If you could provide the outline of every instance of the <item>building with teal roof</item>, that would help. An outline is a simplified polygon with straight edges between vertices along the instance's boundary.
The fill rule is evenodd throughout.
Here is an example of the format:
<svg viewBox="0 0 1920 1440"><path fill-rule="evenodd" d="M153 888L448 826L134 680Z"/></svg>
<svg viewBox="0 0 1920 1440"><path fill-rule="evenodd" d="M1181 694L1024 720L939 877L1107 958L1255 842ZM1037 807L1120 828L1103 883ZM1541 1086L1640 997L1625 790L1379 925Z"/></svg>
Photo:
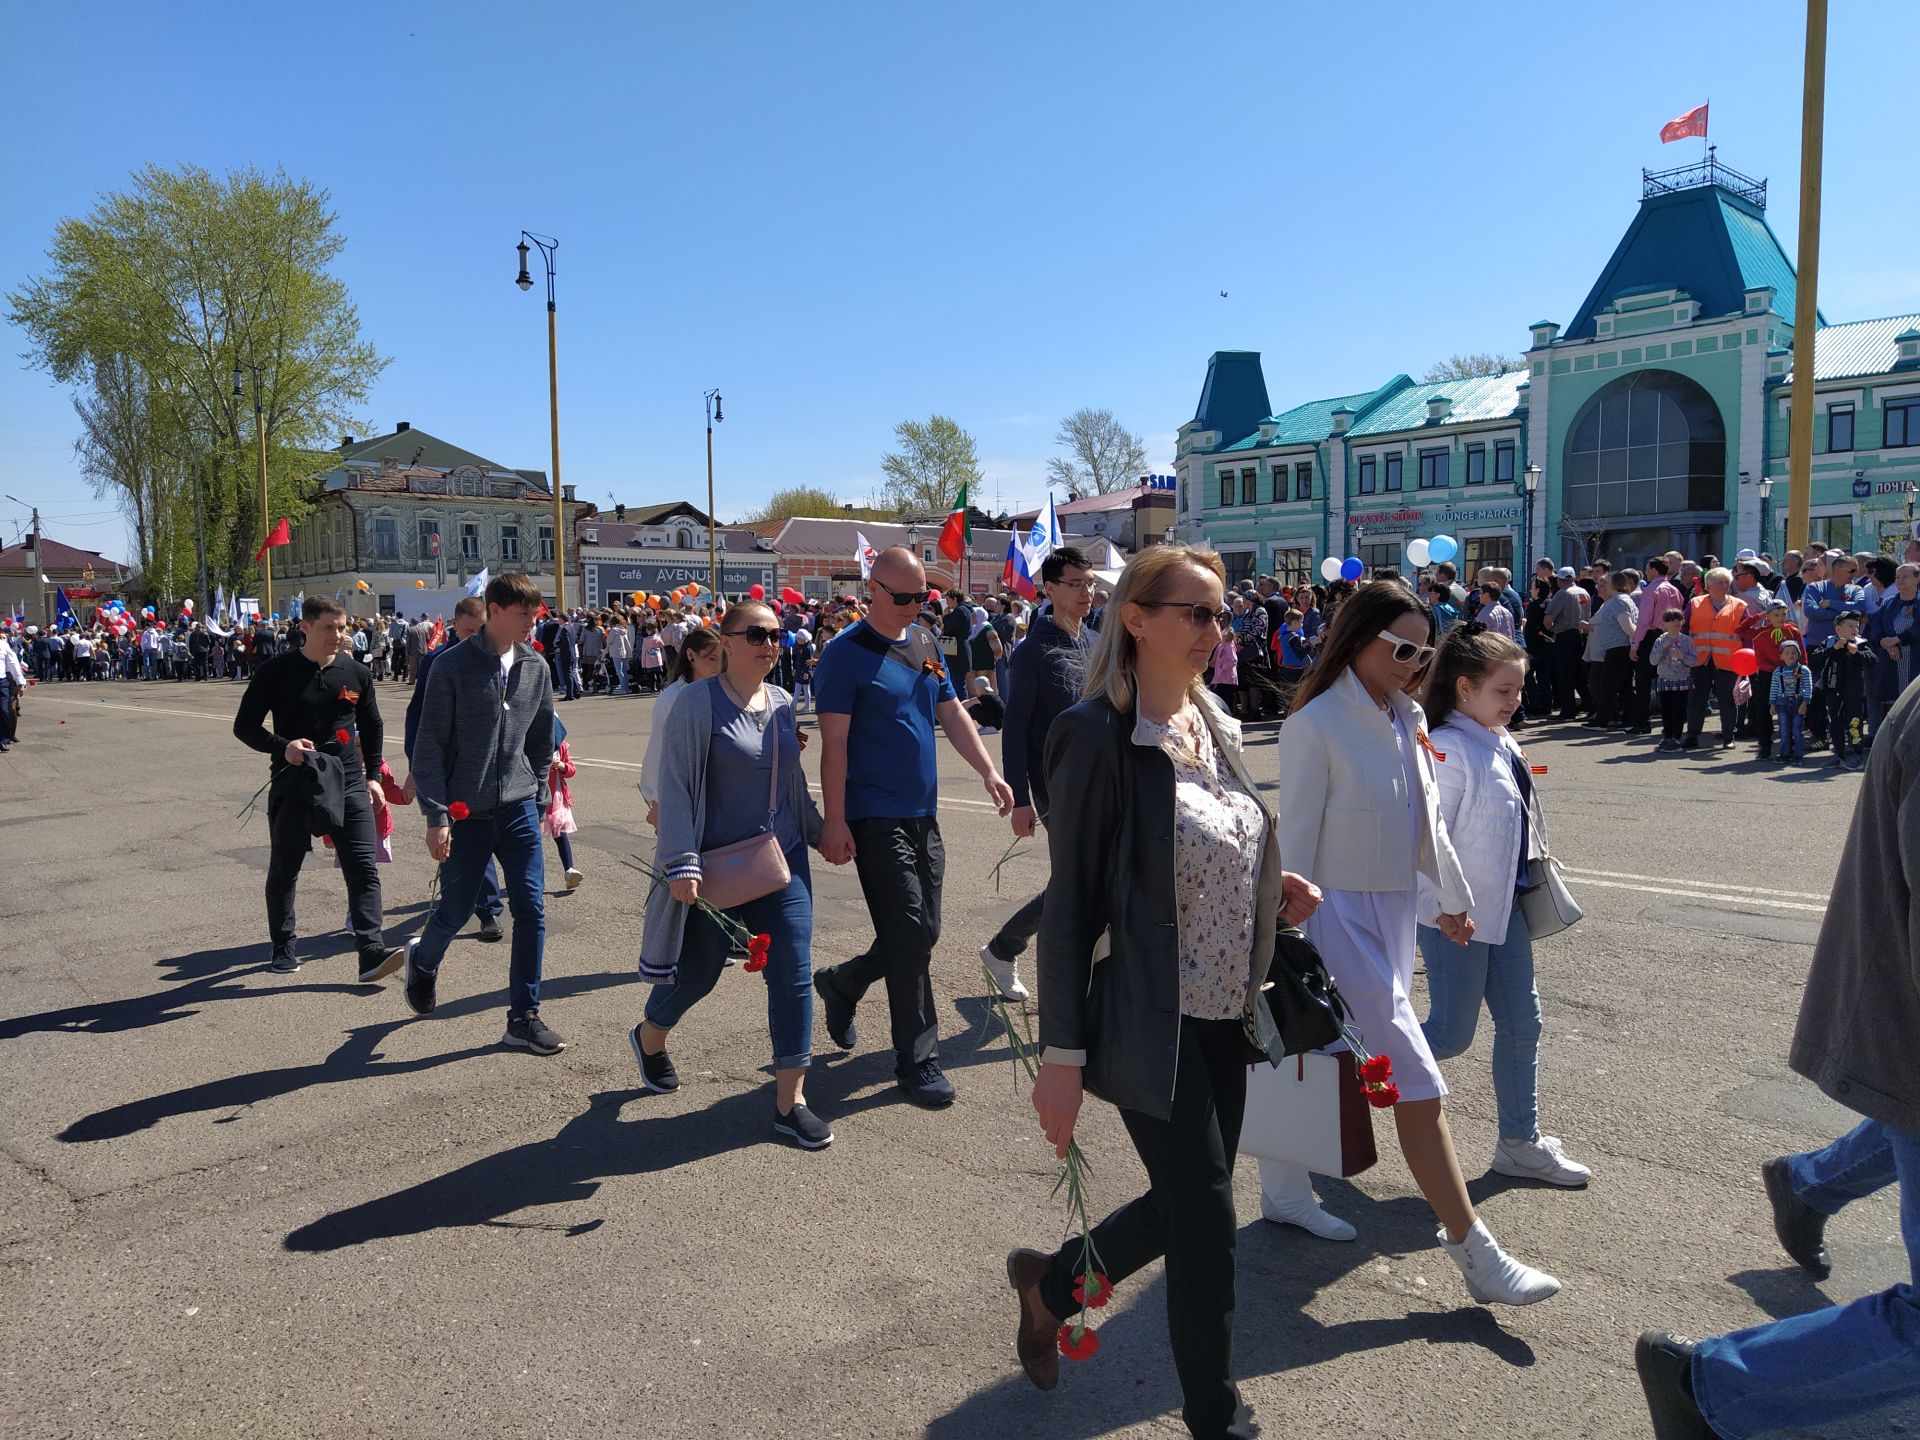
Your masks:
<svg viewBox="0 0 1920 1440"><path fill-rule="evenodd" d="M1421 384L1400 373L1375 388L1270 411L1258 352L1225 350L1212 357L1197 413L1178 431L1178 535L1212 543L1235 579L1265 573L1292 583L1316 578L1325 556L1357 556L1373 568L1405 565L1406 541L1446 533L1458 541L1463 572L1499 564L1523 573L1530 558L1634 564L1669 549L1728 557L1747 547L1778 555L1786 507L1786 445L1796 271L1766 219L1766 187L1710 157L1704 163L1643 175L1640 207L1569 322L1536 321L1520 365L1501 374ZM1816 338L1812 538L1851 548L1889 549L1910 532L1920 475L1920 313L1822 326Z"/></svg>

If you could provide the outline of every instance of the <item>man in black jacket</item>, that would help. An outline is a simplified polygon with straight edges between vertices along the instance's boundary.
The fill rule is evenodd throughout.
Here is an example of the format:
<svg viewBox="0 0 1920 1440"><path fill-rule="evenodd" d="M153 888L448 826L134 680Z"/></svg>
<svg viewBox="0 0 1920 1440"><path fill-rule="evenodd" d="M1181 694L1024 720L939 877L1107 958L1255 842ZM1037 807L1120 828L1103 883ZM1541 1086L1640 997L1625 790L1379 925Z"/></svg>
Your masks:
<svg viewBox="0 0 1920 1440"><path fill-rule="evenodd" d="M370 673L347 649L348 620L340 603L320 595L304 600L305 642L264 662L247 685L234 722L234 735L250 747L272 757L267 811L271 842L266 899L274 971L288 974L301 968L295 950L294 894L299 872L311 846L308 793L297 772L317 750L338 758L344 771L343 824L329 831L345 879L362 983L376 982L400 967L404 952L385 945L381 887L376 864L376 833L366 773L381 766L384 733ZM263 723L271 712L273 730Z"/></svg>
<svg viewBox="0 0 1920 1440"><path fill-rule="evenodd" d="M1042 563L1041 578L1052 613L1037 616L1026 638L1013 651L1009 669L1001 761L1016 804L1009 820L1016 837L1033 837L1048 808L1044 755L1048 734L1056 717L1080 698L1081 674L1093 635L1083 624L1092 605L1094 580L1087 557L1074 547L1053 550ZM980 951L982 961L1004 997L1022 1000L1029 995L1018 974L1016 961L1040 927L1045 889L1021 906Z"/></svg>

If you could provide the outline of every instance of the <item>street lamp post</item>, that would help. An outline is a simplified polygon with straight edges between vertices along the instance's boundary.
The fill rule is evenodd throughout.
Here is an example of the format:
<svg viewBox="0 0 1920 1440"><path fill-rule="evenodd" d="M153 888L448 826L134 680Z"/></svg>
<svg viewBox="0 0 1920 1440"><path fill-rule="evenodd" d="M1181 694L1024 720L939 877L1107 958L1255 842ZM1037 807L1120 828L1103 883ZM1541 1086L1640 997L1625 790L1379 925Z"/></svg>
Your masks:
<svg viewBox="0 0 1920 1440"><path fill-rule="evenodd" d="M252 374L259 477L262 511L262 542L272 529L268 491L267 445L264 421L263 390L259 365L250 363L246 367ZM272 550L268 548L263 561L263 606L260 613L268 617L274 613L271 568L274 558ZM242 397L242 365L236 361L233 371L232 395L237 399Z"/></svg>
<svg viewBox="0 0 1920 1440"><path fill-rule="evenodd" d="M721 576L717 556L717 522L715 513L713 450L713 428L715 424L724 422L721 393L715 388L704 393L706 420L706 443L708 494L707 526L709 533L710 565L710 587L713 605L719 605L721 596Z"/></svg>
<svg viewBox="0 0 1920 1440"><path fill-rule="evenodd" d="M1760 518L1760 544L1758 548L1763 555L1767 553L1770 542L1770 498L1775 482L1772 477L1763 476L1759 484Z"/></svg>
<svg viewBox="0 0 1920 1440"><path fill-rule="evenodd" d="M1529 463L1525 468L1522 479L1523 511L1523 546L1530 551L1533 546L1533 511L1535 498L1543 473L1542 468L1536 463ZM1522 556L1515 572L1524 576L1531 574L1531 563Z"/></svg>
<svg viewBox="0 0 1920 1440"><path fill-rule="evenodd" d="M557 388L557 320L555 298L555 253L559 241L523 229L518 246L519 268L515 283L523 291L531 290L533 282L528 267L529 239L543 256L546 280L548 325L551 456L551 481L555 550L555 613L564 615L566 608L564 569L566 561L565 521L562 498Z"/></svg>

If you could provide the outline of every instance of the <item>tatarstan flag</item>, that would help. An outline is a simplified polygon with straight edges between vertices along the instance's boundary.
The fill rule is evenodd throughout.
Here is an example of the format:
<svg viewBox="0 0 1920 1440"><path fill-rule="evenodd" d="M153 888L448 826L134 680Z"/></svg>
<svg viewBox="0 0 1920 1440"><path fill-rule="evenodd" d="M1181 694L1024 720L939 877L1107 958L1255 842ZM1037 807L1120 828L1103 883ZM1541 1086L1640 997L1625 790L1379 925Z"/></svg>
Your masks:
<svg viewBox="0 0 1920 1440"><path fill-rule="evenodd" d="M949 560L958 563L971 545L971 531L968 513L967 485L963 483L956 497L952 510L943 526L938 539L938 548Z"/></svg>

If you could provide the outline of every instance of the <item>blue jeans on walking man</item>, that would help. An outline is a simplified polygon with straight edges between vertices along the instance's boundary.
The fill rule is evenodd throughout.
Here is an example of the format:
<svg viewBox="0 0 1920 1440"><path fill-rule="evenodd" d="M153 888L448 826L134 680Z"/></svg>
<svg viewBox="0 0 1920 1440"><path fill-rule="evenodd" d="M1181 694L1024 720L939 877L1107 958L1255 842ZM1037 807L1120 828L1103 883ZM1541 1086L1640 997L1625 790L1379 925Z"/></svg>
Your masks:
<svg viewBox="0 0 1920 1440"><path fill-rule="evenodd" d="M435 975L452 940L475 910L494 858L498 858L506 902L512 917L508 1017L520 1018L538 1009L544 935L544 852L537 804L532 798L488 813L477 813L450 825L451 853L441 868L441 897L415 949L412 962L416 972Z"/></svg>
<svg viewBox="0 0 1920 1440"><path fill-rule="evenodd" d="M1419 949L1425 959L1431 1003L1422 1031L1436 1061L1462 1054L1472 1044L1483 999L1494 1023L1492 1069L1501 1139L1532 1140L1537 1134L1537 1062L1542 1023L1529 931L1516 902L1505 937L1498 945L1474 941L1464 946L1454 944L1432 926L1418 927Z"/></svg>
<svg viewBox="0 0 1920 1440"><path fill-rule="evenodd" d="M1897 1180L1901 1187L1900 1227L1914 1279L1873 1296L1706 1340L1695 1350L1691 1379L1695 1399L1706 1421L1727 1440L1742 1440L1770 1431L1812 1429L1854 1416L1879 1413L1910 1420L1920 1414L1920 1306L1914 1293L1920 1285L1920 1138L1869 1118L1823 1150L1789 1157L1788 1168L1796 1196L1826 1215Z"/></svg>

